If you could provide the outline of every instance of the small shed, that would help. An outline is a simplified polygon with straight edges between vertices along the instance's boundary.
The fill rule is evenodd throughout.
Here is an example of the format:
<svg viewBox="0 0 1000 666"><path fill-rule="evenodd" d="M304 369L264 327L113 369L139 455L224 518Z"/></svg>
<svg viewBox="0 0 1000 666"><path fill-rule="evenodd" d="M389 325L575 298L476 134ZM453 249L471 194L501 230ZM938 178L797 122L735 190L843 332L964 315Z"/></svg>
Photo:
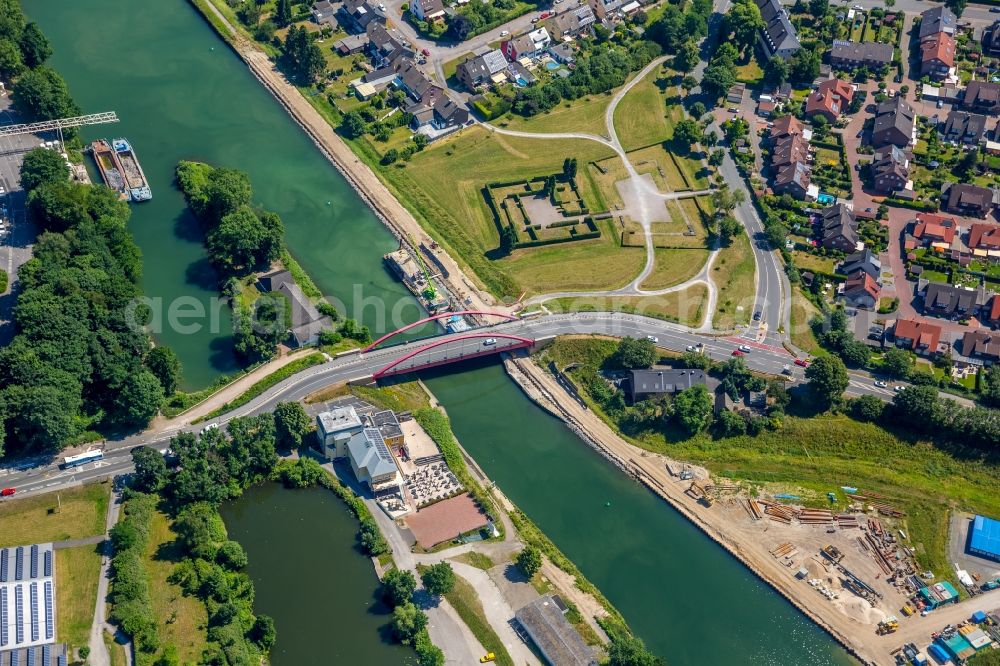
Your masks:
<svg viewBox="0 0 1000 666"><path fill-rule="evenodd" d="M975 612L971 616L971 621L977 624L980 624L986 621L987 617L986 613L980 610Z"/></svg>

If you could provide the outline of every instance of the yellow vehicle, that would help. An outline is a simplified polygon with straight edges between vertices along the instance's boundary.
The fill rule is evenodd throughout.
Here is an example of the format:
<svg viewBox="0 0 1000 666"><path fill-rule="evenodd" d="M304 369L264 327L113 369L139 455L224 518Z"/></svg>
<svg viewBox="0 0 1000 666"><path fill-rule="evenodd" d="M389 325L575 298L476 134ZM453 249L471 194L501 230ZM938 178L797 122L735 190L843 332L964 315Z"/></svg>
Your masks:
<svg viewBox="0 0 1000 666"><path fill-rule="evenodd" d="M485 663L492 662L497 658L493 652L490 652L480 658L480 663Z"/></svg>

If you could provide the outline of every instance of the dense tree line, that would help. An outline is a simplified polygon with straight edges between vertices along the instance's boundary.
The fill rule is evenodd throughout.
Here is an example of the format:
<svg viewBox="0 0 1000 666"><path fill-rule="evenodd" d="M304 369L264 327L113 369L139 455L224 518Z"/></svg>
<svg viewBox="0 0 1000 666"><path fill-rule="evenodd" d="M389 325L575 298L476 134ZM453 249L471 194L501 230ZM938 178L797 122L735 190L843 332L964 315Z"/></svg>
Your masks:
<svg viewBox="0 0 1000 666"><path fill-rule="evenodd" d="M419 666L442 666L444 662L443 652L432 643L427 632L428 619L426 614L414 604L413 597L416 587L416 579L410 571L392 569L384 576L382 591L384 600L392 609L390 624L394 637L402 643L413 647L417 653ZM428 587L428 592L437 596L448 593L454 585L454 574L449 563L442 563L428 568L423 577L431 581L436 593Z"/></svg>
<svg viewBox="0 0 1000 666"><path fill-rule="evenodd" d="M326 73L326 61L320 46L316 44L310 32L302 26L291 26L281 46L281 63L295 81L304 85L312 84L322 80Z"/></svg>
<svg viewBox="0 0 1000 666"><path fill-rule="evenodd" d="M65 168L54 168L50 159L39 154L52 152L39 149L26 155L22 179L29 187L27 209L41 231L32 256L19 270L21 292L13 314L18 331L10 345L0 351L0 413L10 451L55 451L87 429L143 428L157 412L166 390L149 366L152 342L143 328L149 313L138 303L141 255L125 225L131 212L111 189L68 182ZM180 368L175 366L174 385Z"/></svg>
<svg viewBox="0 0 1000 666"><path fill-rule="evenodd" d="M53 52L46 37L35 23L28 22L17 0L0 0L0 77L7 82L14 82L12 96L16 110L23 115L25 120L48 120L62 117L80 115L80 109L73 99L64 80L57 72L45 64Z"/></svg>
<svg viewBox="0 0 1000 666"><path fill-rule="evenodd" d="M112 562L113 581L109 597L112 607L109 618L131 637L138 652L148 654L155 652L161 646L158 631L159 620L154 614L150 595L148 577L143 562L145 551L148 544L150 524L159 498L153 494L134 493L130 496L119 523L113 527L110 533L115 552Z"/></svg>

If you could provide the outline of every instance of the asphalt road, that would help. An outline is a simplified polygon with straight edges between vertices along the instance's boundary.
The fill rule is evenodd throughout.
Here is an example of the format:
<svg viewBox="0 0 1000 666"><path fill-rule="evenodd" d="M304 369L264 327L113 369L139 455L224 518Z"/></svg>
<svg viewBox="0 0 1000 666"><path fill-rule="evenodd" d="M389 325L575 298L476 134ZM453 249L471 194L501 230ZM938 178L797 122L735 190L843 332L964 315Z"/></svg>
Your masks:
<svg viewBox="0 0 1000 666"><path fill-rule="evenodd" d="M132 471L130 449L142 445L154 447L162 452L168 447L170 438L183 431L199 431L211 423L224 425L233 418L273 410L278 402L300 400L325 387L340 382L365 379L392 362L428 345L431 341L417 341L373 350L367 354L355 353L341 356L288 378L257 398L219 418L191 427L176 427L159 433L145 433L105 442L105 459L69 470L60 469L56 463L41 459L20 462L0 470L0 487L16 487L19 494L50 491L58 488ZM693 333L677 325L638 316L618 313L580 313L548 316L505 323L479 329L479 333L516 335L540 341L567 334L599 334L620 337L655 337L657 346L663 349L682 352L688 347L702 343L706 354L716 361L726 361L738 346L745 343L753 348L745 357L748 366L755 371L777 375L789 364L793 383L803 380L803 368L791 365L793 358L781 347L769 347L737 338L723 338ZM432 341L438 344L427 358L429 362L477 356L483 350L481 340L462 339L467 333L440 335ZM853 374L847 391L849 395L875 395L888 402L894 394L893 389L876 387L869 375ZM500 351L508 344L498 336L495 351Z"/></svg>

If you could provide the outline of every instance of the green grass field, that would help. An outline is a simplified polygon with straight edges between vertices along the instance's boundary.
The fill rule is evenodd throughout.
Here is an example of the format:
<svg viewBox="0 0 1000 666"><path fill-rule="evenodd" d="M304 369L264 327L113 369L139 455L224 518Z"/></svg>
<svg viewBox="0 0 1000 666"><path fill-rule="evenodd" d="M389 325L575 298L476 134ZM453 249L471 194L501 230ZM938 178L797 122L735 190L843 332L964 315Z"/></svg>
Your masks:
<svg viewBox="0 0 1000 666"><path fill-rule="evenodd" d="M127 666L128 663L124 646L119 644L109 635L105 632L103 635L104 642L109 654L111 666Z"/></svg>
<svg viewBox="0 0 1000 666"><path fill-rule="evenodd" d="M809 324L815 316L819 314L819 310L804 296L798 286L793 286L790 317L791 331L789 331L791 342L798 348L811 354L819 354L822 350Z"/></svg>
<svg viewBox="0 0 1000 666"><path fill-rule="evenodd" d="M668 70L662 67L651 72L628 92L618 105L615 112L614 120L616 131L624 149L628 151L666 140L672 135L673 120L667 117L668 108L666 104L668 95L676 95L676 88L671 87L666 78ZM675 110L681 111L678 105Z"/></svg>
<svg viewBox="0 0 1000 666"><path fill-rule="evenodd" d="M169 518L163 513L155 512L151 522L149 543L144 564L149 577L150 593L155 617L159 618L158 630L162 645L175 645L180 663L197 663L207 642L206 628L208 617L204 605L195 597L184 596L180 587L171 583L167 580L182 556L180 548L175 542L176 535L172 530Z"/></svg>
<svg viewBox="0 0 1000 666"><path fill-rule="evenodd" d="M518 116L510 113L493 121L496 126L507 129L530 132L574 132L587 133L606 137L605 112L615 92L611 91L607 93L588 95L572 101L564 100L551 110L529 117Z"/></svg>
<svg viewBox="0 0 1000 666"><path fill-rule="evenodd" d="M88 645L96 604L101 561L100 544L55 550L56 593L59 601L57 608L57 618L58 640L68 644L71 651Z"/></svg>
<svg viewBox="0 0 1000 666"><path fill-rule="evenodd" d="M753 304L755 285L754 277L755 265L748 237L742 233L729 246L721 251L712 268L711 277L719 291L717 311L714 315L714 326L718 329L730 329L737 325L749 323Z"/></svg>
<svg viewBox="0 0 1000 666"><path fill-rule="evenodd" d="M91 484L62 491L20 499L5 500L0 505L0 547L69 540L99 535L105 532L106 515L111 485L104 482Z"/></svg>
<svg viewBox="0 0 1000 666"><path fill-rule="evenodd" d="M669 293L661 296L610 296L555 299L546 303L546 307L555 312L578 312L615 311L639 314L674 322L689 326L697 326L701 321L707 296L707 288L702 284L695 284L682 291Z"/></svg>
<svg viewBox="0 0 1000 666"><path fill-rule="evenodd" d="M654 270L641 285L641 289L652 290L670 287L685 281L698 273L708 258L709 253L707 249L658 249L655 252Z"/></svg>

